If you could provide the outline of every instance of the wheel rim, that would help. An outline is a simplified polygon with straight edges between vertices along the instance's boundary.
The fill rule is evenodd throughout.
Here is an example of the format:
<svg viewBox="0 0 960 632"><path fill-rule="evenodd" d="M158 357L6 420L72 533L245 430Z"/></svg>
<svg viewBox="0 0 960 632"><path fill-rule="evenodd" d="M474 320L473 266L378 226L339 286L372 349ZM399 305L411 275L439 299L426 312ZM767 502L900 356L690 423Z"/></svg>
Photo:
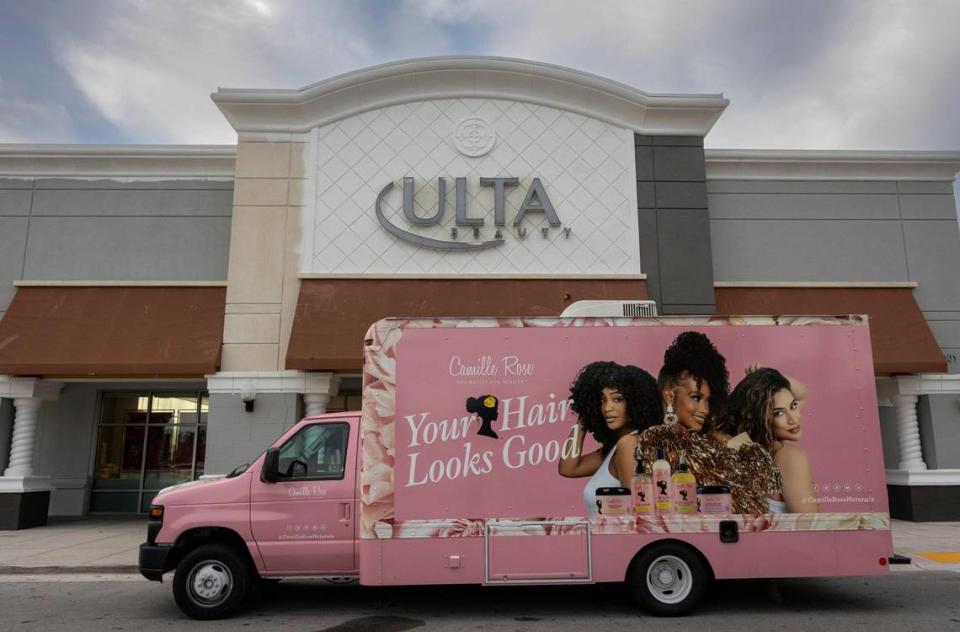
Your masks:
<svg viewBox="0 0 960 632"><path fill-rule="evenodd" d="M670 555L665 555L655 559L650 565L646 574L647 586L650 592L657 601L667 604L675 604L684 600L691 592L693 585L692 573L688 564L678 557Z"/></svg>
<svg viewBox="0 0 960 632"><path fill-rule="evenodd" d="M221 562L216 560L206 560L195 565L189 575L187 583L189 598L197 605L208 608L220 605L230 596L233 586L233 577L229 568Z"/></svg>

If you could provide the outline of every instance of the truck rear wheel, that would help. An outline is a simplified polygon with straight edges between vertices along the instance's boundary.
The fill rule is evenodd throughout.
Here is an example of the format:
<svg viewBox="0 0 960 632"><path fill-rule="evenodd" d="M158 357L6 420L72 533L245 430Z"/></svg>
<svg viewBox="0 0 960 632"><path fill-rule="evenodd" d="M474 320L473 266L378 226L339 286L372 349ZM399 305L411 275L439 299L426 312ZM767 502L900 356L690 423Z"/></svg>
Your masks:
<svg viewBox="0 0 960 632"><path fill-rule="evenodd" d="M679 543L664 543L654 545L642 552L634 561L628 573L628 581L630 589L635 599L641 607L653 614L661 616L679 616L689 613L704 595L709 577L708 569L698 555L689 548Z"/></svg>
<svg viewBox="0 0 960 632"><path fill-rule="evenodd" d="M229 615L241 604L249 588L251 573L246 560L232 547L222 544L207 544L199 547L185 555L178 565L174 576L173 589L174 598L177 604L184 613L193 618L203 620L218 619Z"/></svg>

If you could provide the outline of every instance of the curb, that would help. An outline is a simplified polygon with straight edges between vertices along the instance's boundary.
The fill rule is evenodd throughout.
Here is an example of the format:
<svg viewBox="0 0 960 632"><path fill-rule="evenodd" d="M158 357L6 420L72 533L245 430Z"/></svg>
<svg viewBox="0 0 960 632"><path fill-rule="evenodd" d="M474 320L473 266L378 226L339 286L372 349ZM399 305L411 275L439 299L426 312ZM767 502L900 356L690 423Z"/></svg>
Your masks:
<svg viewBox="0 0 960 632"><path fill-rule="evenodd" d="M13 566L0 566L0 575L51 575L74 574L139 574L139 567L132 565L116 565L114 566L43 566L35 567Z"/></svg>

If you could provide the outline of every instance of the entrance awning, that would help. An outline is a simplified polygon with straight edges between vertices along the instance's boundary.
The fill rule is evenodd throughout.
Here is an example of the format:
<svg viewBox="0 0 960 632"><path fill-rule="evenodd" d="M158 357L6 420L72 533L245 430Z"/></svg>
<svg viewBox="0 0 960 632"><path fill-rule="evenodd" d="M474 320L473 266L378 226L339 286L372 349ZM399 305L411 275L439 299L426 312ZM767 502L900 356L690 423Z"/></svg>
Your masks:
<svg viewBox="0 0 960 632"><path fill-rule="evenodd" d="M578 300L642 299L647 297L645 280L639 279L419 279L303 279L286 358L286 368L301 370L361 370L363 339L369 326L382 318L397 316L422 317L480 317L559 316L566 307Z"/></svg>
<svg viewBox="0 0 960 632"><path fill-rule="evenodd" d="M716 287L715 292L717 314L729 315L831 315L868 314L870 328L875 374L942 373L947 371L946 361L909 287Z"/></svg>
<svg viewBox="0 0 960 632"><path fill-rule="evenodd" d="M103 287L45 287L19 287L0 325L0 374L58 377L195 377L217 372L219 364L224 318L226 287Z"/></svg>

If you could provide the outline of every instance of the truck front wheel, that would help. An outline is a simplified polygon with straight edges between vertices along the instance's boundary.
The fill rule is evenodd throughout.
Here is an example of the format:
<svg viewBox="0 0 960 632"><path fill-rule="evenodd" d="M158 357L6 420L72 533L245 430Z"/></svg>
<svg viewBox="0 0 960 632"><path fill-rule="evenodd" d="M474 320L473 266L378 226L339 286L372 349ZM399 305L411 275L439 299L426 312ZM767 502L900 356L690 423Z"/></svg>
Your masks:
<svg viewBox="0 0 960 632"><path fill-rule="evenodd" d="M661 616L679 616L689 613L700 600L705 592L709 574L708 570L698 555L689 548L679 543L663 543L652 546L641 553L634 561L628 573L628 581L631 592L640 606L653 614Z"/></svg>
<svg viewBox="0 0 960 632"><path fill-rule="evenodd" d="M248 591L251 575L247 562L234 548L223 544L209 544L201 546L186 554L177 566L173 584L174 599L183 612L194 619L208 620L221 618L229 615L240 605Z"/></svg>

